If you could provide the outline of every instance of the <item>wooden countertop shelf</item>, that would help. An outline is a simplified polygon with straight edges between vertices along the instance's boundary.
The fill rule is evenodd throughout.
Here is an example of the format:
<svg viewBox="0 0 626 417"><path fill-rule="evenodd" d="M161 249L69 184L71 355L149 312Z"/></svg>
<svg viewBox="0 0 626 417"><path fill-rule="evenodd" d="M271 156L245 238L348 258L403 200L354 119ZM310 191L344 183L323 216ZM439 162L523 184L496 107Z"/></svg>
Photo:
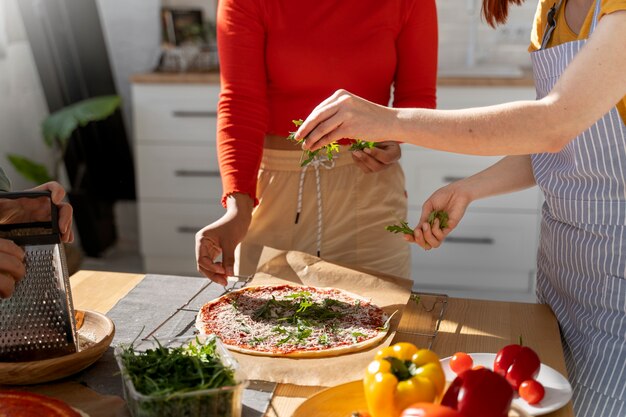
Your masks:
<svg viewBox="0 0 626 417"><path fill-rule="evenodd" d="M220 80L219 71L200 73L189 72L173 73L157 72L137 74L132 76L130 80L132 83L145 84L219 84ZM495 77L485 77L475 76L467 77L457 76L453 77L447 76L438 78L438 86L487 87L528 87L534 85L531 73L524 73L521 77L517 78Z"/></svg>

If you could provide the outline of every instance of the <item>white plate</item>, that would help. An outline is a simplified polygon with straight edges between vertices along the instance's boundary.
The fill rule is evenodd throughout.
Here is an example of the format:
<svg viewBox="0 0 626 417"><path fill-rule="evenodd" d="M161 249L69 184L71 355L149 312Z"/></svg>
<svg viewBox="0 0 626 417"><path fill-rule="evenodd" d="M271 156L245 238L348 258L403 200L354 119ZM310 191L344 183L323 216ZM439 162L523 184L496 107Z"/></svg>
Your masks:
<svg viewBox="0 0 626 417"><path fill-rule="evenodd" d="M536 380L544 386L545 390L545 396L537 405L530 405L524 400L516 396L512 402L532 416L537 416L546 414L559 409L567 404L570 400L572 396L572 389L570 384L564 376L552 368L542 363ZM475 367L479 365L492 370L496 354L490 353L470 353ZM452 382L456 377L456 374L450 369L449 364L451 356L440 360L446 377L446 381Z"/></svg>

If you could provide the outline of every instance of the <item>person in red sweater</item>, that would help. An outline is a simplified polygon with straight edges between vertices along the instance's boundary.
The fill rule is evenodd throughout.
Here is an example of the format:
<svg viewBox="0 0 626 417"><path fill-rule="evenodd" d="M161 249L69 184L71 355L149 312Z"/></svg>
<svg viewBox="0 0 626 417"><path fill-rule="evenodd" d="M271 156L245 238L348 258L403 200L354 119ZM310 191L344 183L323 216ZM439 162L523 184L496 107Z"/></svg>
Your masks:
<svg viewBox="0 0 626 417"><path fill-rule="evenodd" d="M300 168L301 146L285 140L290 131L297 130L291 120L303 118L323 99L339 88L347 88L376 103L398 107L434 108L436 104L437 21L435 0L220 0L218 4L217 29L221 76L221 93L218 108L217 143L218 157L223 186L222 202L226 209L225 215L196 233L196 256L198 270L214 281L225 284L227 275L254 273L263 246L304 251L327 259L408 278L410 258L408 244L402 239L383 230L385 226L406 218L407 206L403 172L398 162L401 152L398 142L382 142L372 149L350 153L345 146L332 162L317 160L305 168ZM215 261L222 253L222 262Z"/></svg>

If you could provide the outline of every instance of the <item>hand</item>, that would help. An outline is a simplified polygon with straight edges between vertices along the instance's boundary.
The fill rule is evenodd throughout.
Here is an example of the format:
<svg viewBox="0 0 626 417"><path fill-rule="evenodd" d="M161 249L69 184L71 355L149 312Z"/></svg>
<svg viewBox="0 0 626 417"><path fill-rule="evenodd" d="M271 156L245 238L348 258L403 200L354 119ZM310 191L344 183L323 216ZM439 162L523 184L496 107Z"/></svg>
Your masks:
<svg viewBox="0 0 626 417"><path fill-rule="evenodd" d="M0 223L16 223L34 221L40 221L45 222L50 221L50 206L46 200L42 199L23 198L16 200L7 200L3 202L0 212ZM27 191L50 191L52 203L58 207L58 223L62 242L72 242L74 239L72 228L72 215L73 211L71 205L63 200L65 197L65 190L58 182L48 182Z"/></svg>
<svg viewBox="0 0 626 417"><path fill-rule="evenodd" d="M414 230L414 236L404 235L407 241L416 243L426 250L439 247L446 237L459 223L472 200L462 186L460 181L441 188L433 193L422 206L422 213L418 224ZM448 212L448 224L445 229L441 229L439 223L439 219L435 219L432 226L427 222L430 213L435 210L442 210Z"/></svg>
<svg viewBox="0 0 626 417"><path fill-rule="evenodd" d="M198 271L212 280L222 285L227 285L227 277L233 275L234 257L235 248L244 238L250 225L253 202L249 196L241 194L236 194L227 198L227 212L221 218L197 232L196 237L196 259ZM216 258L222 253L222 262L215 262Z"/></svg>
<svg viewBox="0 0 626 417"><path fill-rule="evenodd" d="M303 143L303 149L310 150L316 150L330 143L343 138L357 138L365 141L382 142L389 138L387 129L391 126L395 119L395 110L368 101L344 90L339 90L317 106L299 128L295 135L295 139L299 141L305 139Z"/></svg>
<svg viewBox="0 0 626 417"><path fill-rule="evenodd" d="M20 247L10 240L0 238L0 298L7 298L12 295L16 282L23 278L26 273L24 263L24 251Z"/></svg>
<svg viewBox="0 0 626 417"><path fill-rule="evenodd" d="M367 173L379 172L387 168L400 159L401 155L401 149L399 144L394 141L379 142L374 148L366 148L362 151L356 151L352 152L352 157L357 166L364 172Z"/></svg>

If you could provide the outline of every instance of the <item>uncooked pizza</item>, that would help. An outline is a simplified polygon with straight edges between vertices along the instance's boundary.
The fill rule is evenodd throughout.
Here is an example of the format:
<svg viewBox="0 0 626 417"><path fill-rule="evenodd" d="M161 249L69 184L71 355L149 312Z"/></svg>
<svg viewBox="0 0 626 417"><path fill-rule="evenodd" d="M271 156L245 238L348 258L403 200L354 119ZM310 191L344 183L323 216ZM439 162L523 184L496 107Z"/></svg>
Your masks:
<svg viewBox="0 0 626 417"><path fill-rule="evenodd" d="M196 326L202 334L216 334L230 350L256 355L298 357L314 357L333 356L364 349L379 344L384 338L389 328L390 319L382 309L364 298L341 289L288 285L246 287L226 294L204 305L197 315Z"/></svg>
<svg viewBox="0 0 626 417"><path fill-rule="evenodd" d="M74 409L61 400L33 393L22 391L0 391L0 416L7 417L77 417L85 416L87 415Z"/></svg>

